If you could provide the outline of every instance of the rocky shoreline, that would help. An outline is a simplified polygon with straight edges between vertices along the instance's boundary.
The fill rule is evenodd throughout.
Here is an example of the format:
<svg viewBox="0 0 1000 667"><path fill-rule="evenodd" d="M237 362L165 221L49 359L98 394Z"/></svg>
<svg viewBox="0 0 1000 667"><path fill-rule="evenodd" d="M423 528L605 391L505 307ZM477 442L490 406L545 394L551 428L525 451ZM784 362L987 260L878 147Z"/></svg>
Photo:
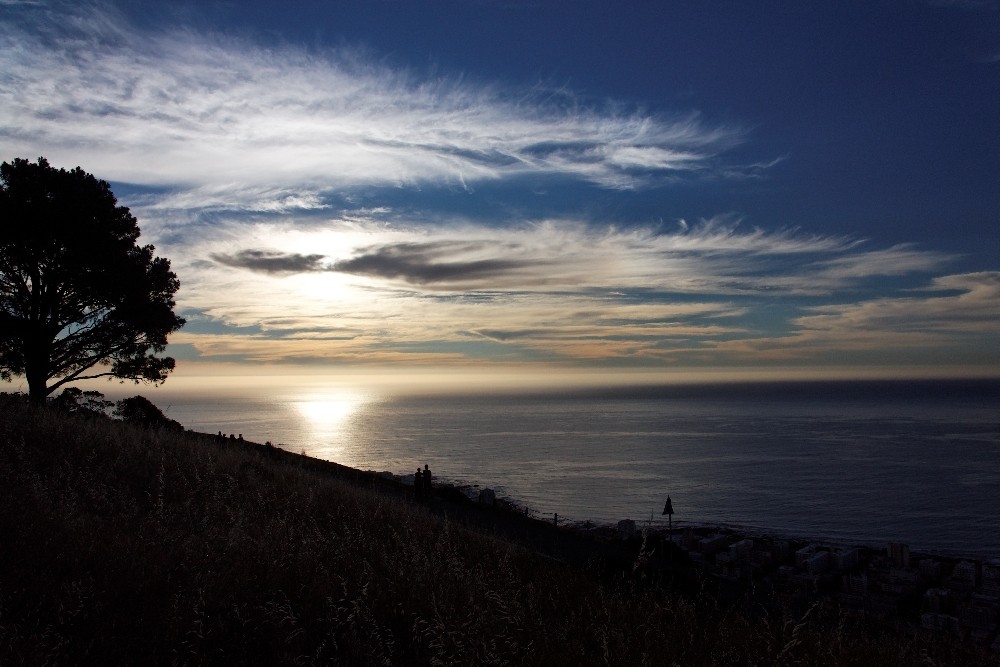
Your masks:
<svg viewBox="0 0 1000 667"><path fill-rule="evenodd" d="M907 545L891 543L882 548L849 545L747 531L731 526L676 524L671 535L666 528L628 520L611 525L537 518L529 509L484 489L437 480L430 497L414 498L412 478L387 472L363 471L263 444L236 442L229 446L265 448L275 457L293 457L299 465L359 483L424 506L447 520L529 549L550 560L597 570L607 576L669 581L678 589L710 586L726 599L739 600L752 590L757 597L764 591L808 604L823 599L889 623L902 623L918 633L951 635L1000 653L1000 562L910 551Z"/></svg>

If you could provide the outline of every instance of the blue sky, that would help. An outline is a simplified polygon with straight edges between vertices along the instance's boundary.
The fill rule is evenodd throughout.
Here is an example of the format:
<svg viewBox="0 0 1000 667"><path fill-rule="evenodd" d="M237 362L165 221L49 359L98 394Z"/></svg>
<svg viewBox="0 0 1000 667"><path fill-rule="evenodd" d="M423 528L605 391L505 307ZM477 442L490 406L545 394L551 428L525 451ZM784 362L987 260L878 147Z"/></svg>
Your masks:
<svg viewBox="0 0 1000 667"><path fill-rule="evenodd" d="M0 0L0 146L3 158L46 156L54 166L79 166L108 181L182 280L178 308L190 323L173 337L170 351L188 373L241 369L453 368L526 372L590 368L672 373L678 369L778 374L998 374L1000 361L1000 1L798 2L525 2L477 0L330 2L61 2Z"/></svg>

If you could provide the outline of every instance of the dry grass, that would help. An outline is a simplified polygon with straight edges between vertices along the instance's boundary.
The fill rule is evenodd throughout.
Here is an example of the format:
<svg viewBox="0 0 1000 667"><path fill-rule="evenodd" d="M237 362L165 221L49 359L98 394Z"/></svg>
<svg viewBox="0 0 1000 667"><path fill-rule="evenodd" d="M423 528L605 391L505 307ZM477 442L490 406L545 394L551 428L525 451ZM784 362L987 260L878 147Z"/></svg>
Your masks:
<svg viewBox="0 0 1000 667"><path fill-rule="evenodd" d="M445 520L395 494L316 470L295 456L274 456L265 448L239 448L187 434L161 436L110 422L32 410L5 396L0 409L0 664L320 664L569 665L974 664L988 659L953 646L921 645L905 634L877 631L830 608L752 613L721 607L709 596L685 597L625 576L612 580L544 559L531 551Z"/></svg>

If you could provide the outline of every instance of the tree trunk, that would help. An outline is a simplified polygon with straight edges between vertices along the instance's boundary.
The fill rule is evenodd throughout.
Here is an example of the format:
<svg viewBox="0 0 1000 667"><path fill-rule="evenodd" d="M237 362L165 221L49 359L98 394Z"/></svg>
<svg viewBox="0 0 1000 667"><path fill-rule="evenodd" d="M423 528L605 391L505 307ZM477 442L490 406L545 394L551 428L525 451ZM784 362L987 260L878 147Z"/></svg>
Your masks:
<svg viewBox="0 0 1000 667"><path fill-rule="evenodd" d="M47 399L48 391L45 375L44 373L29 373L25 374L28 382L29 394L29 402L35 405L43 405Z"/></svg>
<svg viewBox="0 0 1000 667"><path fill-rule="evenodd" d="M47 347L36 340L26 346L25 371L25 376L28 383L29 393L29 401L35 405L43 405L49 393L47 385L49 359Z"/></svg>

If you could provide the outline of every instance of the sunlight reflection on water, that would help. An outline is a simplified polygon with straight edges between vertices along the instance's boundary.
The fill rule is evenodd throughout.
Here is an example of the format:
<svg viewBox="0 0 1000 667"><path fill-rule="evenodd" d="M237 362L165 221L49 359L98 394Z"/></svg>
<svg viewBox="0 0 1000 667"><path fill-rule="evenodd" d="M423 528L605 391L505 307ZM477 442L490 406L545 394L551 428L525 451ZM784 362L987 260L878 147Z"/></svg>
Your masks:
<svg viewBox="0 0 1000 667"><path fill-rule="evenodd" d="M288 401L300 417L302 441L309 444L306 450L310 456L336 461L342 460L346 442L350 440L350 420L362 407L372 400L372 395L359 390L339 389L333 390L311 390L297 397L291 397Z"/></svg>

